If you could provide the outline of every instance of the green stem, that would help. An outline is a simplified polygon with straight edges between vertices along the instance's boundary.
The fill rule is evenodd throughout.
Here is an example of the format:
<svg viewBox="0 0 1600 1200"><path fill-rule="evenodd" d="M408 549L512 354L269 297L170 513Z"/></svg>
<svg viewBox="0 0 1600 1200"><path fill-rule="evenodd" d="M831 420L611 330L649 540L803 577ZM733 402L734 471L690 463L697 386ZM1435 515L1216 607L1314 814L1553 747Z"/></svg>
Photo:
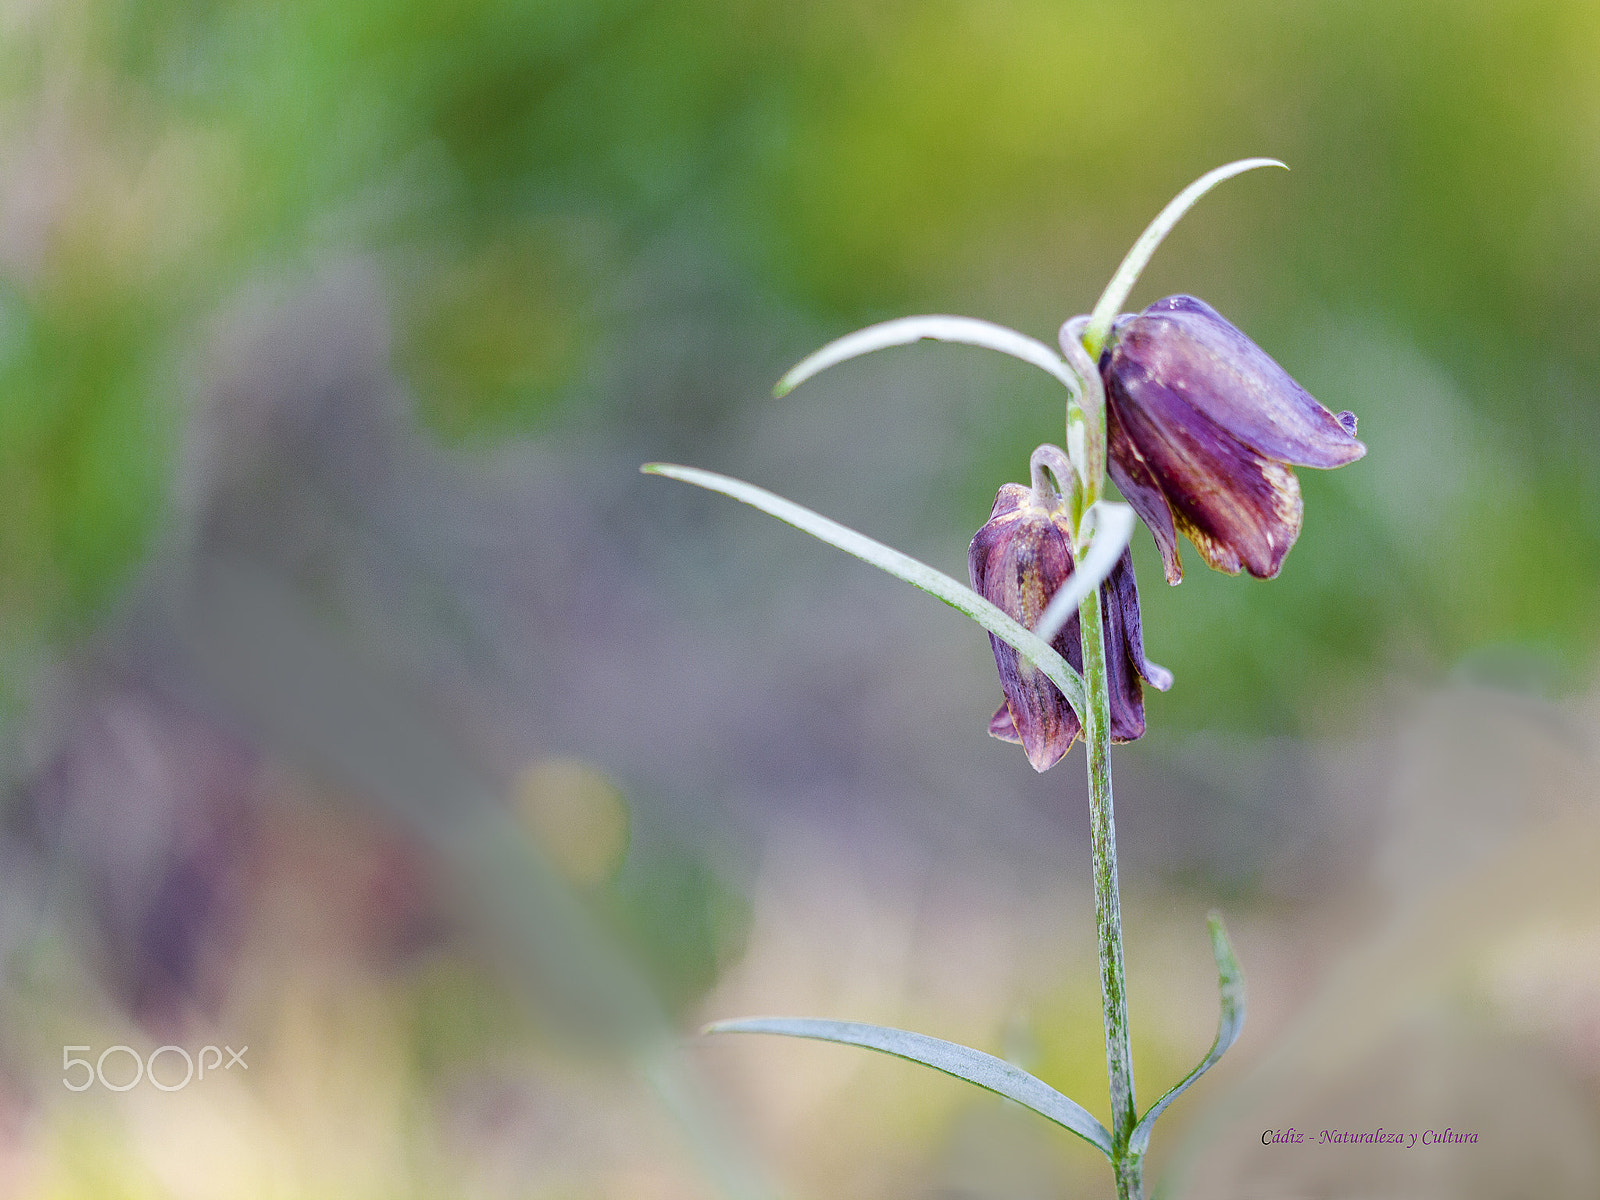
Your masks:
<svg viewBox="0 0 1600 1200"><path fill-rule="evenodd" d="M1098 939L1108 1073L1112 1114L1113 1163L1119 1200L1143 1200L1141 1156L1129 1155L1129 1143L1137 1118L1126 996L1110 761L1110 717L1100 589L1096 588L1079 605L1086 701L1083 724L1086 741Z"/></svg>
<svg viewBox="0 0 1600 1200"><path fill-rule="evenodd" d="M1158 215L1144 231L1127 253L1097 302L1093 312L1077 335L1091 356L1097 357L1104 345L1117 313L1156 249L1176 224L1203 195L1219 183L1243 172L1265 166L1273 166L1288 169L1281 161L1265 158L1250 158L1232 162L1206 173L1178 194Z"/></svg>

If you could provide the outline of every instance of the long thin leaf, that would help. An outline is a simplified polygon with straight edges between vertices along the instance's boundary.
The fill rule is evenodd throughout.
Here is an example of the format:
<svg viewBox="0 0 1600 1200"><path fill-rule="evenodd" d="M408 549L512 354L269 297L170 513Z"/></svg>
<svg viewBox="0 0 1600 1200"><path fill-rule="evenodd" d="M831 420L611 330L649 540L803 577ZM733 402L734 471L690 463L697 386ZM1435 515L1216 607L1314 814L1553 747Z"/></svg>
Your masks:
<svg viewBox="0 0 1600 1200"><path fill-rule="evenodd" d="M1092 357L1098 356L1114 319L1152 255L1173 227L1204 194L1226 179L1256 168L1274 166L1287 170L1287 165L1275 159L1258 157L1240 160L1221 166L1201 176L1170 201L1144 231L1129 250L1097 302L1082 336Z"/></svg>
<svg viewBox="0 0 1600 1200"><path fill-rule="evenodd" d="M1242 1029L1246 1012L1245 986L1242 972L1228 939L1220 915L1214 912L1208 916L1208 925L1215 962L1219 973L1220 1013L1217 1035L1209 1052L1198 1066L1157 1101L1136 1125L1129 1142L1129 1154L1136 1156L1146 1153L1154 1123L1170 1104L1218 1061L1237 1039Z"/></svg>
<svg viewBox="0 0 1600 1200"><path fill-rule="evenodd" d="M982 596L942 572L798 504L749 483L698 468L662 463L649 463L640 468L645 473L665 476L724 494L778 518L933 595L969 617L1014 648L1056 684L1075 711L1082 715L1084 693L1082 677L1049 645Z"/></svg>
<svg viewBox="0 0 1600 1200"><path fill-rule="evenodd" d="M1078 1135L1110 1158L1112 1153L1111 1134L1090 1112L1042 1081L1004 1060L959 1044L908 1031L862 1023L816 1019L748 1018L718 1022L706 1027L705 1033L761 1033L820 1040L867 1048L925 1065L1011 1099Z"/></svg>
<svg viewBox="0 0 1600 1200"><path fill-rule="evenodd" d="M1051 347L1016 330L978 319L941 314L900 318L866 327L828 343L786 373L773 391L780 398L802 382L834 364L884 348L930 339L980 346L995 350L1035 365L1054 376L1076 395L1081 387L1077 376Z"/></svg>

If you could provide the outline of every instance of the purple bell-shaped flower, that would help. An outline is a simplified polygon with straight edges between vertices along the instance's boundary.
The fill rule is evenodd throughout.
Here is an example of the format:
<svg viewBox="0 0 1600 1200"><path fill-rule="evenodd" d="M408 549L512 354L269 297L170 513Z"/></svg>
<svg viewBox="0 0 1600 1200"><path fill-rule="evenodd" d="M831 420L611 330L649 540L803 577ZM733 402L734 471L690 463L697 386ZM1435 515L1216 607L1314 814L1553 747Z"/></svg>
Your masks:
<svg viewBox="0 0 1600 1200"><path fill-rule="evenodd" d="M1007 483L999 489L990 518L973 539L968 553L972 587L1023 625L1033 629L1055 592L1074 571L1070 517L1057 496L1044 496L1029 486ZM1101 587L1108 675L1111 737L1114 742L1134 741L1145 732L1142 682L1166 691L1173 676L1144 657L1137 587L1130 553L1125 549ZM1007 644L990 634L1005 701L990 720L989 732L999 739L1021 743L1034 769L1043 772L1062 758L1082 730L1079 718L1053 683ZM1052 645L1075 669L1083 669L1079 621L1075 612L1052 641Z"/></svg>
<svg viewBox="0 0 1600 1200"><path fill-rule="evenodd" d="M1367 449L1356 437L1356 416L1346 411L1336 416L1317 402L1256 344L1204 302L1182 294L1162 299L1139 314L1121 317L1099 363L1107 398L1108 468L1120 491L1154 535L1169 584L1182 580L1176 533L1187 535L1210 566L1233 575L1243 570L1259 578L1273 578L1300 532L1303 510L1299 484L1290 466L1333 468L1361 459Z"/></svg>

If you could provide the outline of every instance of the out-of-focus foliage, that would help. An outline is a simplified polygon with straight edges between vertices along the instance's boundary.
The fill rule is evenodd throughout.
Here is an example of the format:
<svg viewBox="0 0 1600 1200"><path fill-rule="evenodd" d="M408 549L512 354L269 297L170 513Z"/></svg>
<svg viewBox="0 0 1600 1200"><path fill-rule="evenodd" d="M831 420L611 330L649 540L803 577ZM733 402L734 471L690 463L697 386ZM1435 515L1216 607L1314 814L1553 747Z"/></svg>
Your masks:
<svg viewBox="0 0 1600 1200"><path fill-rule="evenodd" d="M1516 1182L1440 1156L1403 1195L1594 1194L1593 1086L1592 681L1600 603L1600 8L1580 0L1083 3L1078 0L29 0L0 6L0 785L0 1028L0 1160L19 1194L702 1194L660 1108L573 1029L617 1040L611 1008L665 1025L766 1010L888 1022L1008 1054L1105 1117L1083 812L1072 763L1041 780L983 732L998 697L983 635L940 606L737 506L635 474L641 460L678 458L764 484L958 575L999 482L1023 479L1032 446L1061 439L1061 392L1037 371L955 346L915 346L837 368L779 401L767 389L801 355L866 321L918 312L966 312L1050 339L1062 318L1087 309L1130 241L1179 186L1220 162L1262 153L1290 163L1211 194L1161 248L1130 306L1181 290L1205 297L1334 410L1354 409L1370 455L1340 473L1303 472L1305 532L1271 584L1192 569L1167 590L1147 535L1135 533L1148 651L1178 677L1117 765L1139 1078L1147 1102L1197 1060L1216 1015L1199 914L1225 892L1257 1014L1211 1096L1303 1022L1271 1104L1188 1151L1200 1194L1236 1195L1268 1165L1287 1191L1396 1184L1372 1159L1261 1160L1258 1120L1368 1120L1397 1090L1378 1065L1413 1060L1405 1111L1431 1122L1443 1096L1470 1100ZM945 1083L808 1047L716 1053L745 1125L785 1173L830 1196L1091 1191L1103 1165ZM254 1070L209 1092L80 1097L54 1075L62 1043L153 1045L200 1030L255 1040ZM1385 1006L1411 996L1457 1018L1409 1037ZM1368 989L1323 974L1337 958L1395 983ZM1296 1060L1339 1033L1356 1067Z"/></svg>
<svg viewBox="0 0 1600 1200"><path fill-rule="evenodd" d="M8 626L51 634L75 627L124 586L170 500L175 442L212 312L260 273L346 254L377 254L390 284L396 354L428 423L443 437L479 445L530 432L612 426L648 403L714 431L762 394L714 395L718 344L690 347L644 398L605 364L685 302L662 259L694 261L724 308L769 311L755 355L775 369L826 333L902 310L968 310L1042 332L1088 303L1130 236L1176 185L1217 160L1257 151L1286 158L1295 174L1230 184L1163 249L1136 300L1180 289L1203 294L1284 361L1330 408L1354 407L1374 453L1346 478L1307 480L1307 533L1272 589L1198 578L1170 599L1148 587L1152 646L1180 677L1207 681L1157 701L1159 721L1290 731L1331 704L1329 688L1398 654L1422 669L1448 668L1482 646L1518 646L1556 663L1587 662L1600 614L1596 386L1600 381L1600 188L1592 153L1600 106L1600 18L1588 4L1317 3L945 4L611 3L38 2L4 17L0 230L0 596ZM1053 433L1057 398L1044 382L999 374L971 402L961 462L930 502L941 529L972 527L997 478L1021 471L1021 448Z"/></svg>

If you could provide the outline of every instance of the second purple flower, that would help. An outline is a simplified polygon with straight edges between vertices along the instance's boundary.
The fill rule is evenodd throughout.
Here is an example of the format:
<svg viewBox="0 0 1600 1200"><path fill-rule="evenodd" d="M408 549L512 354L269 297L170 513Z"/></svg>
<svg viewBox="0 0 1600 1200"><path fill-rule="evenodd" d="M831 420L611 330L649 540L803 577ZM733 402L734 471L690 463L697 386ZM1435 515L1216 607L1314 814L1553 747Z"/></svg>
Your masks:
<svg viewBox="0 0 1600 1200"><path fill-rule="evenodd" d="M1030 629L1074 568L1070 519L1056 496L1041 497L1029 486L1007 483L999 489L990 518L974 538L969 549L969 571L974 589ZM1145 658L1137 588L1130 554L1126 549L1100 588L1103 608L1112 742L1137 740L1145 731L1142 682L1164 691L1172 685L1171 673ZM1015 648L990 635L1005 700L988 725L992 737L1021 744L1035 769L1042 772L1061 760L1081 731L1081 722L1062 694L1044 674L1020 658ZM1077 671L1083 668L1078 616L1073 615L1051 644Z"/></svg>

